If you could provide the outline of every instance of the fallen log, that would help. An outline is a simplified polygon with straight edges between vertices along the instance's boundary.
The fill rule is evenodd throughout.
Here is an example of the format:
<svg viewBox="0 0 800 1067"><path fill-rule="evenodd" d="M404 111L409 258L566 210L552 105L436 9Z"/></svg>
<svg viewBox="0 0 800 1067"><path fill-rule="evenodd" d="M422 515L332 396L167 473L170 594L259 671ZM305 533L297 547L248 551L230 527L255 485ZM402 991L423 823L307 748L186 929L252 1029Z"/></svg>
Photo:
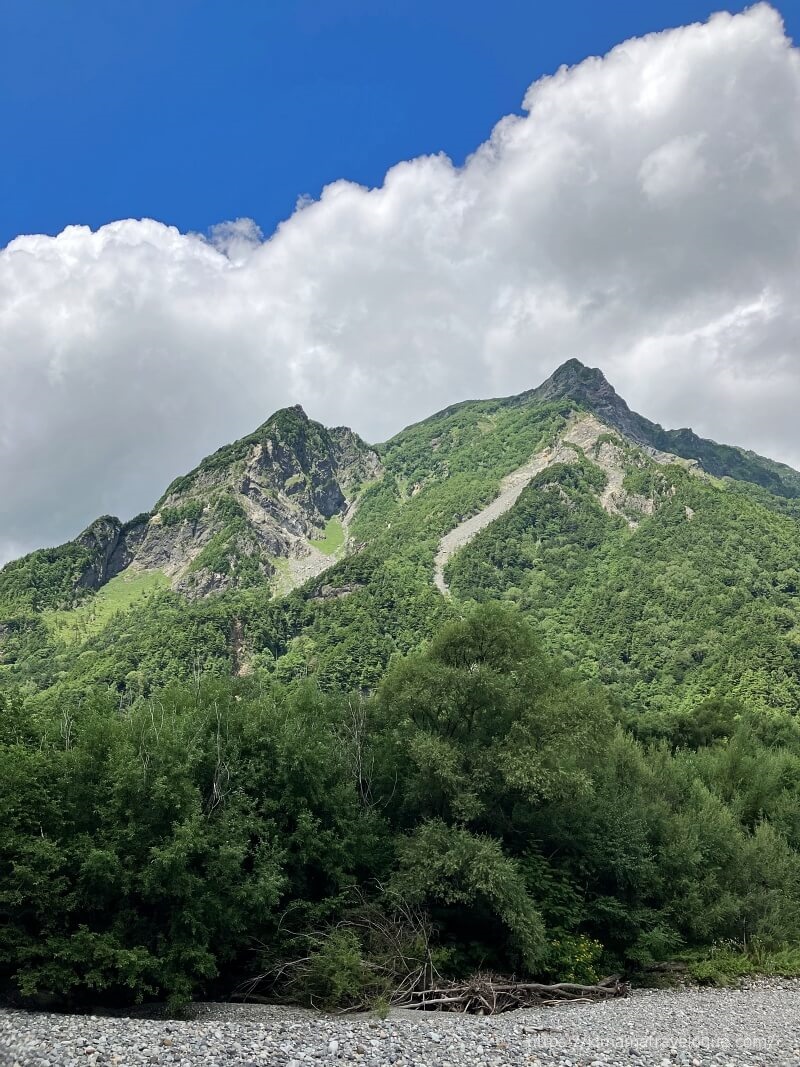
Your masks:
<svg viewBox="0 0 800 1067"><path fill-rule="evenodd" d="M604 1000L628 995L630 987L617 976L610 976L593 985L566 982L550 984L531 982L518 982L503 976L480 974L465 982L444 983L440 986L408 991L391 1001L392 1006L415 1010L434 1010L489 1015L532 1006L550 1006L567 1002Z"/></svg>

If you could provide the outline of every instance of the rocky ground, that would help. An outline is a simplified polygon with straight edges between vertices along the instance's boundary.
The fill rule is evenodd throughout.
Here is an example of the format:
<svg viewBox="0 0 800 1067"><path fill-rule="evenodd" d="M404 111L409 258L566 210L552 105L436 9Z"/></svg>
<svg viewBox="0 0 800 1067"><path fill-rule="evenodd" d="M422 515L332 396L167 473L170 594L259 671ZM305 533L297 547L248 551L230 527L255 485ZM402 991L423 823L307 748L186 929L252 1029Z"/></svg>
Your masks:
<svg viewBox="0 0 800 1067"><path fill-rule="evenodd" d="M295 1009L249 1005L199 1004L186 1019L98 1017L0 1011L0 1067L53 1067L161 1064L182 1067L306 1067L312 1065L362 1064L366 1067L394 1064L398 1067L455 1067L539 1065L546 1067L630 1067L686 1065L697 1067L800 1065L800 981L769 980L738 990L702 990L638 991L625 1000L522 1011L489 1018L393 1011L386 1020L366 1015L333 1017Z"/></svg>

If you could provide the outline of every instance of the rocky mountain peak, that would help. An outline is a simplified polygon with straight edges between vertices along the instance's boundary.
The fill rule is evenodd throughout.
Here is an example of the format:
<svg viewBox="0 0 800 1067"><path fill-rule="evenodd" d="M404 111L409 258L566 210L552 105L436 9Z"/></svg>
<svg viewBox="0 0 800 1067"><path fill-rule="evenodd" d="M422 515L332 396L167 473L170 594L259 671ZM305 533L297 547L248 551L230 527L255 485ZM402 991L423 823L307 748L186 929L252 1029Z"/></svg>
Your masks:
<svg viewBox="0 0 800 1067"><path fill-rule="evenodd" d="M187 474L174 480L153 510L132 552L126 555L139 570L158 571L167 576L175 589L194 597L228 588L265 584L276 572L276 560L283 560L282 581L295 562L304 576L310 556L318 569L335 561L315 555L314 541L324 542L329 521L333 521L340 538L345 538L349 512L362 485L378 476L382 470L379 457L358 435L344 428L328 429L308 416L299 404L279 409L251 434L217 450ZM102 576L93 585L102 584Z"/></svg>
<svg viewBox="0 0 800 1067"><path fill-rule="evenodd" d="M569 399L592 412L600 419L638 443L646 443L646 438L641 424L645 421L631 411L624 399L618 394L599 368L588 367L575 357L560 365L543 384L533 391L531 396L538 401L547 401Z"/></svg>
<svg viewBox="0 0 800 1067"><path fill-rule="evenodd" d="M261 429L267 429L275 426L286 425L304 426L311 422L303 407L299 404L285 406L275 411L263 425Z"/></svg>
<svg viewBox="0 0 800 1067"><path fill-rule="evenodd" d="M535 391L537 399L545 400L568 398L584 403L613 403L627 406L608 381L599 368L588 367L575 357L561 364Z"/></svg>
<svg viewBox="0 0 800 1067"><path fill-rule="evenodd" d="M526 402L571 400L638 445L693 461L708 473L718 477L729 477L758 484L776 494L788 497L800 497L800 475L787 466L732 446L723 445L700 437L689 429L668 430L631 410L598 368L590 368L574 357L559 366L541 386L524 395Z"/></svg>

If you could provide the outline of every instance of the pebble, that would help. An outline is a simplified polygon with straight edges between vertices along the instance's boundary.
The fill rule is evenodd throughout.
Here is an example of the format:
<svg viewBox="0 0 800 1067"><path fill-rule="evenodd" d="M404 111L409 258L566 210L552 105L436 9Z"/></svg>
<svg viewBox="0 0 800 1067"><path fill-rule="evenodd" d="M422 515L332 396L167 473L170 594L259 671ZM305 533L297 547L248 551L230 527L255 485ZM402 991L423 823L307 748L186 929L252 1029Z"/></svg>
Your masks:
<svg viewBox="0 0 800 1067"><path fill-rule="evenodd" d="M369 1015L328 1016L302 1009L248 1004L197 1004L180 1020L141 1014L132 1017L35 1013L9 1009L0 1010L0 1067L141 1067L154 1064L177 1067L329 1067L350 1063L366 1067L601 1067L800 1067L800 981L772 979L749 984L741 990L680 989L636 992L626 1000L525 1010L492 1017L394 1011L384 1021Z"/></svg>

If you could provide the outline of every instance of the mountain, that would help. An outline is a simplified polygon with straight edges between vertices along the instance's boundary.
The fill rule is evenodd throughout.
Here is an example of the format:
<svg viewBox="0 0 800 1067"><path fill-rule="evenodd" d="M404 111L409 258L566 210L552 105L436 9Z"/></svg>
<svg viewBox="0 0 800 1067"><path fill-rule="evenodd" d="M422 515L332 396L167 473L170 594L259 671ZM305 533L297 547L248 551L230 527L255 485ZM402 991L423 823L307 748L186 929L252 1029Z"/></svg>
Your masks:
<svg viewBox="0 0 800 1067"><path fill-rule="evenodd" d="M269 583L281 563L293 579L306 579L326 567L344 545L350 506L361 484L381 475L380 458L354 432L342 427L327 429L308 418L300 405L279 411L253 433L205 458L193 471L173 481L151 511L125 523L108 515L96 520L72 543L10 563L0 576L0 603L18 601L36 609L72 606L88 592L98 590L122 572L157 573L167 578L172 588L191 598L229 589Z"/></svg>
<svg viewBox="0 0 800 1067"><path fill-rule="evenodd" d="M659 425L630 410L627 404L606 380L600 370L586 367L578 359L571 359L562 365L541 386L524 396L542 401L569 398L585 406L606 423L620 432L633 442L697 462L707 473L719 477L729 477L758 484L779 495L789 497L800 497L800 473L785 465L742 449L698 437L691 429L665 430Z"/></svg>
<svg viewBox="0 0 800 1067"><path fill-rule="evenodd" d="M253 433L213 454L170 485L151 511L126 523L104 516L66 546L34 553L0 570L0 686L17 688L44 703L100 685L125 692L146 692L197 671L273 674L286 681L313 673L322 687L372 688L394 653L416 648L470 600L513 601L533 622L544 646L579 674L602 681L630 713L683 714L712 698L736 699L764 709L794 709L800 702L799 530L800 474L776 462L698 437L689 430L666 430L632 411L599 371L570 359L539 387L514 397L459 403L373 447L346 428L325 429L297 407L280 410Z"/></svg>
<svg viewBox="0 0 800 1067"><path fill-rule="evenodd" d="M300 406L278 411L254 433L214 453L188 474L172 482L143 525L130 563L137 568L162 571L171 579L172 587L192 597L266 582L275 577L277 562L285 564L290 579L306 579L326 568L346 537L351 505L363 483L381 475L380 458L355 433L343 427L328 429L309 419Z"/></svg>
<svg viewBox="0 0 800 1067"><path fill-rule="evenodd" d="M0 993L16 1002L91 1007L157 998L178 1009L189 1000L228 996L255 975L278 976L279 995L334 1009L383 1004L410 976L387 974L386 959L417 960L419 943L434 947L430 965L459 980L479 969L580 984L679 956L698 979L731 981L750 973L800 974L800 508L796 472L741 450L659 427L631 411L599 372L570 361L538 388L519 396L455 404L372 448L347 428L326 429L295 407L278 412L252 434L216 452L169 486L150 512L126 522L102 516L69 544L32 553L0 572L0 797Z"/></svg>

